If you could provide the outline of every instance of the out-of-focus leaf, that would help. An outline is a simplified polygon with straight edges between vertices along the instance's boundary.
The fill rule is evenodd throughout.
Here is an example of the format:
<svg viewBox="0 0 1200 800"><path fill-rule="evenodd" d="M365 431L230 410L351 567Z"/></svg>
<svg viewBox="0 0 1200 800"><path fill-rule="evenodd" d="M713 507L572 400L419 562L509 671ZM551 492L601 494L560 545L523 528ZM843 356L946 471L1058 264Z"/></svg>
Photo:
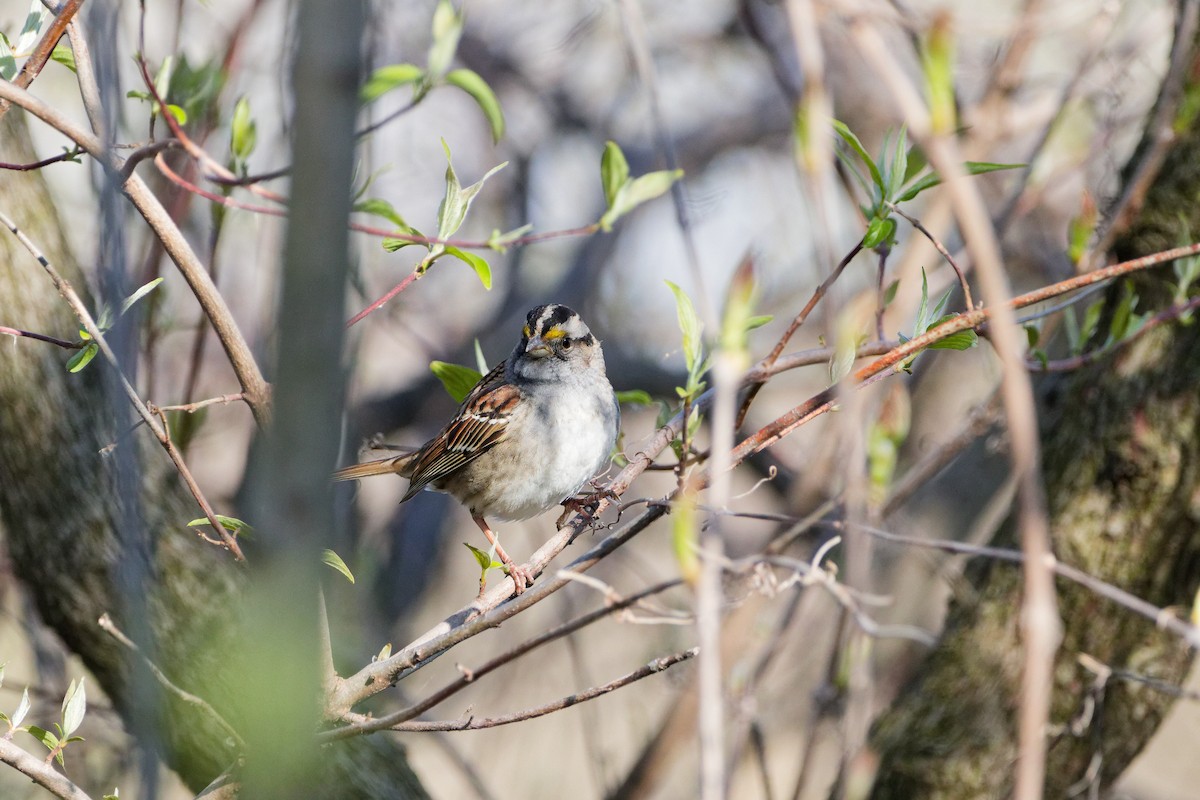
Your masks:
<svg viewBox="0 0 1200 800"><path fill-rule="evenodd" d="M441 382L449 394L458 402L462 402L482 377L481 373L469 367L435 360L430 363L430 369Z"/></svg>
<svg viewBox="0 0 1200 800"><path fill-rule="evenodd" d="M352 573L341 557L334 551L330 549L323 549L322 558L323 563L332 568L343 575L351 584L355 584L355 579Z"/></svg>
<svg viewBox="0 0 1200 800"><path fill-rule="evenodd" d="M360 92L360 98L364 103L368 103L393 90L400 87L419 83L425 79L425 71L416 65L404 63L379 67L371 74L364 84Z"/></svg>
<svg viewBox="0 0 1200 800"><path fill-rule="evenodd" d="M492 136L493 142L498 142L503 136L505 129L505 119L497 97L489 85L478 74L471 70L463 68L454 70L446 74L445 79L446 83L460 88L474 99L488 121Z"/></svg>

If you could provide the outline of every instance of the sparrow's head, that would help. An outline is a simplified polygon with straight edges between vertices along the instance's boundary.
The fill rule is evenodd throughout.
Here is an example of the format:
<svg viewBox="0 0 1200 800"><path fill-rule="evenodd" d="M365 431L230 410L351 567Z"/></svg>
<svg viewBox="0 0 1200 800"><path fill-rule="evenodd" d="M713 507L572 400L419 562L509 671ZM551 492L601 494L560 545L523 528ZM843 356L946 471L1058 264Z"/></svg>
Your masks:
<svg viewBox="0 0 1200 800"><path fill-rule="evenodd" d="M536 307L528 313L521 338L510 360L519 375L530 380L550 380L577 369L594 369L604 373L604 362L599 342L576 312L564 305L551 304Z"/></svg>

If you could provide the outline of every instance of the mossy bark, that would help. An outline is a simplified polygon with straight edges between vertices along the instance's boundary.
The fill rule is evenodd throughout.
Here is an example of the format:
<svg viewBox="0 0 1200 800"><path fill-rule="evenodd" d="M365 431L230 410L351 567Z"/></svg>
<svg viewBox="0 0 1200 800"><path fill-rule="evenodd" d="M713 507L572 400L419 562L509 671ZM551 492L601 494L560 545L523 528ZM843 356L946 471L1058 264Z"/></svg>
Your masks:
<svg viewBox="0 0 1200 800"><path fill-rule="evenodd" d="M48 344L26 339L5 342L0 357L0 522L15 571L29 589L45 622L81 657L134 731L156 731L150 745L197 791L234 763L239 753L210 717L168 693L160 693L161 719L155 724L129 719L137 705L129 653L97 625L98 616L108 611L127 629L120 571L131 547L112 475L112 460L101 453L108 444L138 448L142 493L139 501L152 552L152 572L143 588L156 662L175 684L207 700L237 727L238 713L231 700L233 646L243 588L253 575L235 564L228 554L191 536L184 523L200 514L160 447L142 429L130 435L115 428L100 377L109 367L99 358L77 375L63 368L71 353ZM384 734L326 749L328 788L314 787L314 796L349 798L409 798L426 796L395 740ZM72 340L80 327L40 266L8 231L0 231L0 324ZM80 294L87 295L85 280L68 252L47 187L37 172L0 172L0 206L37 245ZM0 160L25 163L35 159L19 109L12 109L0 121Z"/></svg>
<svg viewBox="0 0 1200 800"><path fill-rule="evenodd" d="M1190 607L1200 580L1200 324L1162 326L1114 356L1042 388L1043 470L1052 526L1053 548L1059 559L1162 607ZM1011 794L1022 662L1018 623L1022 587L1019 569L979 560L969 570L977 594L952 605L941 641L896 704L878 720L869 742L881 758L872 799L1001 798ZM1068 788L1081 783L1098 756L1100 785L1109 786L1145 745L1172 704L1172 698L1139 684L1115 679L1094 696L1095 675L1079 664L1082 653L1113 667L1179 683L1190 665L1191 651L1175 636L1158 631L1153 623L1071 582L1057 581L1064 638L1057 656L1045 796L1066 797ZM1200 230L1200 208L1194 201L1200 186L1200 129L1195 126L1176 143L1136 222L1115 249L1124 259L1176 245L1185 237L1180 213L1191 215L1190 231ZM1144 309L1162 308L1165 267L1136 281ZM1089 717L1085 712L1091 699L1100 700Z"/></svg>

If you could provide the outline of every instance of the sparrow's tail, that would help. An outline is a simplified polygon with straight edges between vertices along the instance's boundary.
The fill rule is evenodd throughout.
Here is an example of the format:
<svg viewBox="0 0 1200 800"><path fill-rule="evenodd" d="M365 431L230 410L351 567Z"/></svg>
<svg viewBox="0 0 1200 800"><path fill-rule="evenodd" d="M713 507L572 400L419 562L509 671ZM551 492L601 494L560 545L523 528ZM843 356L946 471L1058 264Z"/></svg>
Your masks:
<svg viewBox="0 0 1200 800"><path fill-rule="evenodd" d="M397 474L404 475L406 468L411 462L414 454L409 453L365 462L339 469L334 474L334 480L339 481L360 479L365 477L384 474Z"/></svg>

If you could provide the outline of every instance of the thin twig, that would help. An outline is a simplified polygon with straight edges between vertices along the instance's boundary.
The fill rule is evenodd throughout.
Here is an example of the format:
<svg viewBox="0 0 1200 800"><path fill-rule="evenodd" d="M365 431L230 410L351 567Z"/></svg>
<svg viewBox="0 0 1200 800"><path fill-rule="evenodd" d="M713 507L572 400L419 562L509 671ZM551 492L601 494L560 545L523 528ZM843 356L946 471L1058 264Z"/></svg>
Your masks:
<svg viewBox="0 0 1200 800"><path fill-rule="evenodd" d="M0 223L6 226L46 271L56 288L66 301L118 376L125 392L138 414L167 452L184 482L210 522L218 532L223 544L238 561L244 561L244 556L236 540L218 520L216 515L169 436L167 428L159 422L125 377L116 356L82 300L69 284L29 238L4 213L0 211Z"/></svg>
<svg viewBox="0 0 1200 800"><path fill-rule="evenodd" d="M1178 636L1194 649L1200 649L1200 628L1178 617L1168 609L1158 607L1100 578L1050 557L1046 562L1046 567L1057 576L1082 586L1097 595L1113 602L1151 621L1157 626ZM858 525L859 529L877 539L903 545L928 548L975 557L983 557L1010 563L1023 564L1028 556L1021 550L985 546L951 540L930 539L903 535L865 525ZM818 524L835 529L842 529L845 525L840 521L824 521Z"/></svg>
<svg viewBox="0 0 1200 800"><path fill-rule="evenodd" d="M436 692L405 708L380 717L373 717L354 724L331 730L321 734L321 741L329 741L361 735L389 728L413 719L442 702L484 676L543 645L564 637L596 621L633 605L645 598L679 585L680 581L672 580L652 586L620 600L607 602L600 608L557 626L512 648L475 669L465 670L463 675Z"/></svg>
<svg viewBox="0 0 1200 800"><path fill-rule="evenodd" d="M59 339L55 337L8 327L0 326L0 335L29 338L53 344L59 347L66 349L79 350L86 346L86 343L80 341L74 342Z"/></svg>
<svg viewBox="0 0 1200 800"><path fill-rule="evenodd" d="M69 149L65 149L63 153L53 156L28 164L16 164L5 162L0 162L0 170L15 171L33 171L58 162L68 161L77 163L78 157L85 152L82 148L77 146Z"/></svg>
<svg viewBox="0 0 1200 800"><path fill-rule="evenodd" d="M906 213L894 204L889 203L888 207L895 213L907 220L916 230L923 234L953 269L959 281L964 297L964 306L968 309L974 308L970 288L964 273L942 242L923 225L920 220Z"/></svg>
<svg viewBox="0 0 1200 800"><path fill-rule="evenodd" d="M216 331L246 396L246 401L260 426L266 425L270 415L270 391L247 343L225 301L178 227L143 181L136 174L128 177L121 188L162 242L165 250L180 270ZM99 138L81 128L58 111L14 84L0 81L0 97L19 106L74 141L107 168L119 172L122 161L106 149Z"/></svg>
<svg viewBox="0 0 1200 800"><path fill-rule="evenodd" d="M469 718L459 721L409 721L392 726L391 730L407 732L452 731L475 730L497 727L540 717L597 698L695 657L700 649L694 648L652 660L640 668L605 684L581 691L544 705L500 717L484 719Z"/></svg>

